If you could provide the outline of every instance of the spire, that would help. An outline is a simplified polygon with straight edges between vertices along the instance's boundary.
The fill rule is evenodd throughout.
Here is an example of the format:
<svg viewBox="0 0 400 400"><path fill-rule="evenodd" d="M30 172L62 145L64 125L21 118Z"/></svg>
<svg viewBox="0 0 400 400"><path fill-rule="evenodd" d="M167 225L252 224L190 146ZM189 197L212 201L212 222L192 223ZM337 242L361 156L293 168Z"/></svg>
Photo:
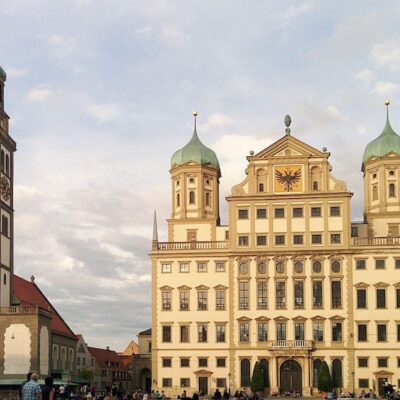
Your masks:
<svg viewBox="0 0 400 400"><path fill-rule="evenodd" d="M286 125L285 133L286 135L290 135L291 131L290 126L292 121L290 115L287 114L284 119L285 127Z"/></svg>
<svg viewBox="0 0 400 400"><path fill-rule="evenodd" d="M197 132L197 120L198 112L196 111L193 112L194 120L194 126L193 137L198 137Z"/></svg>
<svg viewBox="0 0 400 400"><path fill-rule="evenodd" d="M153 239L152 237L153 242L158 242L158 234L157 223L157 219L156 210L154 210L154 214L153 227Z"/></svg>
<svg viewBox="0 0 400 400"><path fill-rule="evenodd" d="M390 100L386 100L385 102L386 110L386 121L385 126L382 133L381 132L381 136L389 134L393 134L396 135L396 134L393 130L390 124L389 115L389 110Z"/></svg>

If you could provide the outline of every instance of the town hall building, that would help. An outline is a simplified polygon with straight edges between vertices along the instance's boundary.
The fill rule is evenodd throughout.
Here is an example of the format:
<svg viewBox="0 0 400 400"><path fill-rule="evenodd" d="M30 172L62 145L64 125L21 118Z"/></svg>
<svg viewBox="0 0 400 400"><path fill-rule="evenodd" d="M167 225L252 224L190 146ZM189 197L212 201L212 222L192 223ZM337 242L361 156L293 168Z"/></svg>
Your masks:
<svg viewBox="0 0 400 400"><path fill-rule="evenodd" d="M212 394L216 389L249 390L254 364L259 361L263 369L266 389L269 393L296 392L308 397L317 393L318 369L323 361L327 361L335 390L359 393L371 389L378 393L385 381L400 386L400 138L392 129L388 116L381 134L366 146L361 164L364 187L364 222L351 222L351 193L344 182L333 176L327 149L320 150L292 135L290 116L285 117L286 130L283 136L267 148L247 156L246 175L226 198L229 210L229 225L220 225L220 186L221 170L217 155L200 141L195 124L194 133L187 145L173 154L171 161L171 216L168 220L168 242L159 242L155 220L151 257L152 267L152 387L165 390L167 396L196 391Z"/></svg>

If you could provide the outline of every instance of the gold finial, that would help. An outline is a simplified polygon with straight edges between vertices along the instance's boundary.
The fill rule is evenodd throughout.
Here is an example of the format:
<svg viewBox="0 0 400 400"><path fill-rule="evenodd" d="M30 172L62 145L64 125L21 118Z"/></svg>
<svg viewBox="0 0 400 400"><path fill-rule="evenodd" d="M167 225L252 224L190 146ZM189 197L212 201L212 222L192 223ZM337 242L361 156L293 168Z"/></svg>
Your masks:
<svg viewBox="0 0 400 400"><path fill-rule="evenodd" d="M388 106L390 105L390 100L388 99L385 100L385 105Z"/></svg>
<svg viewBox="0 0 400 400"><path fill-rule="evenodd" d="M197 111L194 111L193 114L194 117L197 117L198 113Z"/></svg>

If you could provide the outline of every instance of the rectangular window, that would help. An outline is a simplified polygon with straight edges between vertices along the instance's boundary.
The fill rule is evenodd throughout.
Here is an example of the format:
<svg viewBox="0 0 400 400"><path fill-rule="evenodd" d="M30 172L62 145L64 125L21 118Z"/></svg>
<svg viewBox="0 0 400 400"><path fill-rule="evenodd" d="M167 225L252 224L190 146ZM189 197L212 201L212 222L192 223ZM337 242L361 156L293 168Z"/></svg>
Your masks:
<svg viewBox="0 0 400 400"><path fill-rule="evenodd" d="M315 281L314 279L313 284L313 307L314 309L318 309L322 308L323 304L323 282L321 281Z"/></svg>
<svg viewBox="0 0 400 400"><path fill-rule="evenodd" d="M243 310L244 309L248 309L249 307L249 282L247 281L240 281L239 284L239 309Z"/></svg>
<svg viewBox="0 0 400 400"><path fill-rule="evenodd" d="M400 308L400 288L396 288L396 307L399 308Z"/></svg>
<svg viewBox="0 0 400 400"><path fill-rule="evenodd" d="M395 267L396 269L400 269L400 259L395 259Z"/></svg>
<svg viewBox="0 0 400 400"><path fill-rule="evenodd" d="M225 262L216 262L216 272L225 272Z"/></svg>
<svg viewBox="0 0 400 400"><path fill-rule="evenodd" d="M361 309L365 309L366 307L366 289L357 289L357 308Z"/></svg>
<svg viewBox="0 0 400 400"><path fill-rule="evenodd" d="M249 323L245 322L246 323L240 323L239 325L240 335L240 339L239 337L240 342L248 342L249 340Z"/></svg>
<svg viewBox="0 0 400 400"><path fill-rule="evenodd" d="M330 236L331 240L331 244L340 244L341 242L341 234L334 233L336 234L331 234Z"/></svg>
<svg viewBox="0 0 400 400"><path fill-rule="evenodd" d="M207 342L207 336L208 326L204 324L199 324L198 327L198 342L201 343Z"/></svg>
<svg viewBox="0 0 400 400"><path fill-rule="evenodd" d="M311 207L311 217L320 217L321 215L321 207Z"/></svg>
<svg viewBox="0 0 400 400"><path fill-rule="evenodd" d="M258 341L260 342L264 342L268 340L268 336L267 323L263 322L259 322L257 325L258 333Z"/></svg>
<svg viewBox="0 0 400 400"><path fill-rule="evenodd" d="M239 209L238 212L238 219L248 219L248 210L246 209Z"/></svg>
<svg viewBox="0 0 400 400"><path fill-rule="evenodd" d="M80 365L80 361L81 361L80 357L77 357L77 365Z"/></svg>
<svg viewBox="0 0 400 400"><path fill-rule="evenodd" d="M377 324L377 341L380 342L386 342L387 340L387 328L386 324Z"/></svg>
<svg viewBox="0 0 400 400"><path fill-rule="evenodd" d="M216 325L216 342L220 343L225 342L225 324L220 324Z"/></svg>
<svg viewBox="0 0 400 400"><path fill-rule="evenodd" d="M181 358L180 361L180 366L183 367L190 367L190 359L188 358Z"/></svg>
<svg viewBox="0 0 400 400"><path fill-rule="evenodd" d="M262 236L257 236L257 242L256 242L258 246L263 246L267 245L267 237L264 235L260 235Z"/></svg>
<svg viewBox="0 0 400 400"><path fill-rule="evenodd" d="M256 214L258 219L266 219L267 217L267 213L265 208L258 208Z"/></svg>
<svg viewBox="0 0 400 400"><path fill-rule="evenodd" d="M358 237L358 227L356 226L352 226L351 229L351 237Z"/></svg>
<svg viewBox="0 0 400 400"><path fill-rule="evenodd" d="M375 262L375 268L378 269L385 269L385 259L376 259Z"/></svg>
<svg viewBox="0 0 400 400"><path fill-rule="evenodd" d="M260 309L267 309L267 281L263 280L258 280L257 283L257 308Z"/></svg>
<svg viewBox="0 0 400 400"><path fill-rule="evenodd" d="M331 206L330 209L330 216L332 217L336 217L340 216L340 206Z"/></svg>
<svg viewBox="0 0 400 400"><path fill-rule="evenodd" d="M284 218L285 216L285 212L284 208L275 208L274 210L274 214L275 218Z"/></svg>
<svg viewBox="0 0 400 400"><path fill-rule="evenodd" d="M172 378L163 378L162 381L162 386L165 387L172 387Z"/></svg>
<svg viewBox="0 0 400 400"><path fill-rule="evenodd" d="M357 261L356 259L356 268L357 270L361 270L366 269L366 260L362 259L358 259Z"/></svg>
<svg viewBox="0 0 400 400"><path fill-rule="evenodd" d="M369 379L363 379L365 378L361 379L361 377L358 381L358 384L359 388L363 388L368 389L369 387Z"/></svg>
<svg viewBox="0 0 400 400"><path fill-rule="evenodd" d="M388 366L388 358L378 358L378 367L381 368L387 368Z"/></svg>
<svg viewBox="0 0 400 400"><path fill-rule="evenodd" d="M304 285L303 281L295 281L294 284L294 308L296 309L300 309L304 308Z"/></svg>
<svg viewBox="0 0 400 400"><path fill-rule="evenodd" d="M303 208L301 207L297 207L293 208L293 217L295 218L299 218L303 217Z"/></svg>
<svg viewBox="0 0 400 400"><path fill-rule="evenodd" d="M323 326L323 322L314 322L313 325L313 340L316 342L322 342L324 341Z"/></svg>
<svg viewBox="0 0 400 400"><path fill-rule="evenodd" d="M216 386L219 388L226 388L227 386L226 382L226 378L216 378Z"/></svg>
<svg viewBox="0 0 400 400"><path fill-rule="evenodd" d="M332 322L332 341L335 342L341 342L342 340L342 323L340 322Z"/></svg>
<svg viewBox="0 0 400 400"><path fill-rule="evenodd" d="M164 264L164 262L161 266L161 272L164 273L170 273L171 271L171 264Z"/></svg>
<svg viewBox="0 0 400 400"><path fill-rule="evenodd" d="M205 262L199 262L197 265L197 271L200 272L207 272L207 263Z"/></svg>
<svg viewBox="0 0 400 400"><path fill-rule="evenodd" d="M238 245L241 246L248 246L249 242L249 240L248 236L239 236L238 239Z"/></svg>
<svg viewBox="0 0 400 400"><path fill-rule="evenodd" d="M386 289L384 288L377 288L376 291L376 308L381 308L379 309L386 308Z"/></svg>
<svg viewBox="0 0 400 400"><path fill-rule="evenodd" d="M162 361L162 366L165 367L172 367L172 359L170 358L163 358Z"/></svg>
<svg viewBox="0 0 400 400"><path fill-rule="evenodd" d="M359 357L358 360L358 367L363 368L367 368L368 366L368 358L366 357Z"/></svg>
<svg viewBox="0 0 400 400"><path fill-rule="evenodd" d="M208 358L198 358L198 366L201 367L207 367L208 365Z"/></svg>
<svg viewBox="0 0 400 400"><path fill-rule="evenodd" d="M295 340L304 340L305 337L304 332L304 323L300 322L296 322L295 325Z"/></svg>
<svg viewBox="0 0 400 400"><path fill-rule="evenodd" d="M275 238L275 245L285 245L285 235L276 235Z"/></svg>
<svg viewBox="0 0 400 400"><path fill-rule="evenodd" d="M397 324L397 340L399 343L400 339L400 324Z"/></svg>
<svg viewBox="0 0 400 400"><path fill-rule="evenodd" d="M189 343L189 325L181 325L180 328L180 342L183 343Z"/></svg>
<svg viewBox="0 0 400 400"><path fill-rule="evenodd" d="M331 305L333 309L336 309L341 308L341 281L332 281L331 284Z"/></svg>
<svg viewBox="0 0 400 400"><path fill-rule="evenodd" d="M189 388L190 386L190 378L180 378L180 387Z"/></svg>
<svg viewBox="0 0 400 400"><path fill-rule="evenodd" d="M358 324L358 341L361 342L366 342L367 340L367 325L365 324Z"/></svg>
<svg viewBox="0 0 400 400"><path fill-rule="evenodd" d="M189 264L187 263L180 263L180 272L185 273L189 272Z"/></svg>
<svg viewBox="0 0 400 400"><path fill-rule="evenodd" d="M179 295L180 297L180 310L184 311L188 311L189 309L190 299L189 295L190 297L189 291L185 291L187 290L183 291L180 291Z"/></svg>
<svg viewBox="0 0 400 400"><path fill-rule="evenodd" d="M164 325L162 328L162 338L164 343L170 343L171 341L171 326Z"/></svg>
<svg viewBox="0 0 400 400"><path fill-rule="evenodd" d="M321 244L322 242L322 235L320 234L312 234L311 237L312 244Z"/></svg>
<svg viewBox="0 0 400 400"><path fill-rule="evenodd" d="M172 293L169 291L162 291L162 310L171 310L172 298Z"/></svg>
<svg viewBox="0 0 400 400"><path fill-rule="evenodd" d="M204 311L202 310L207 310L207 294L208 294L206 290L198 290L198 310Z"/></svg>
<svg viewBox="0 0 400 400"><path fill-rule="evenodd" d="M225 367L226 365L226 358L217 357L216 360L216 366L219 367Z"/></svg>
<svg viewBox="0 0 400 400"><path fill-rule="evenodd" d="M276 335L277 335L276 339L279 340L286 340L286 323L277 323L276 326Z"/></svg>
<svg viewBox="0 0 400 400"><path fill-rule="evenodd" d="M293 237L293 244L296 245L302 245L303 243L303 235L297 234L296 233Z"/></svg>
<svg viewBox="0 0 400 400"><path fill-rule="evenodd" d="M286 298L285 291L286 293L285 282L283 281L277 281L276 284L276 308L278 309L282 309L286 307Z"/></svg>
<svg viewBox="0 0 400 400"><path fill-rule="evenodd" d="M216 290L216 310L225 310L225 290Z"/></svg>

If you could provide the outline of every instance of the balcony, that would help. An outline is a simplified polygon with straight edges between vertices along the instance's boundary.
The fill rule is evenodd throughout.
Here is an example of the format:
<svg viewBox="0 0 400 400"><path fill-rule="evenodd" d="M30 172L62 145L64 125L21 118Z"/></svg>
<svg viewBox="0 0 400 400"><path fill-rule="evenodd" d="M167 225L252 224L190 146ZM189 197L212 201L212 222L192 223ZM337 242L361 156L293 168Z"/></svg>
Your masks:
<svg viewBox="0 0 400 400"><path fill-rule="evenodd" d="M268 341L267 345L270 350L283 350L294 349L307 350L311 350L313 346L313 341L309 340L276 340L274 341Z"/></svg>
<svg viewBox="0 0 400 400"><path fill-rule="evenodd" d="M162 250L160 251L167 250L200 250L223 249L228 249L228 241L190 241L188 242L153 242L153 250Z"/></svg>
<svg viewBox="0 0 400 400"><path fill-rule="evenodd" d="M51 315L50 311L45 310L37 306L11 306L7 307L0 307L0 314L3 315L43 315L49 317Z"/></svg>
<svg viewBox="0 0 400 400"><path fill-rule="evenodd" d="M360 237L356 237L352 238L352 245L355 246L387 246L400 245L400 237L396 236L389 236L385 237L366 237L364 238Z"/></svg>

